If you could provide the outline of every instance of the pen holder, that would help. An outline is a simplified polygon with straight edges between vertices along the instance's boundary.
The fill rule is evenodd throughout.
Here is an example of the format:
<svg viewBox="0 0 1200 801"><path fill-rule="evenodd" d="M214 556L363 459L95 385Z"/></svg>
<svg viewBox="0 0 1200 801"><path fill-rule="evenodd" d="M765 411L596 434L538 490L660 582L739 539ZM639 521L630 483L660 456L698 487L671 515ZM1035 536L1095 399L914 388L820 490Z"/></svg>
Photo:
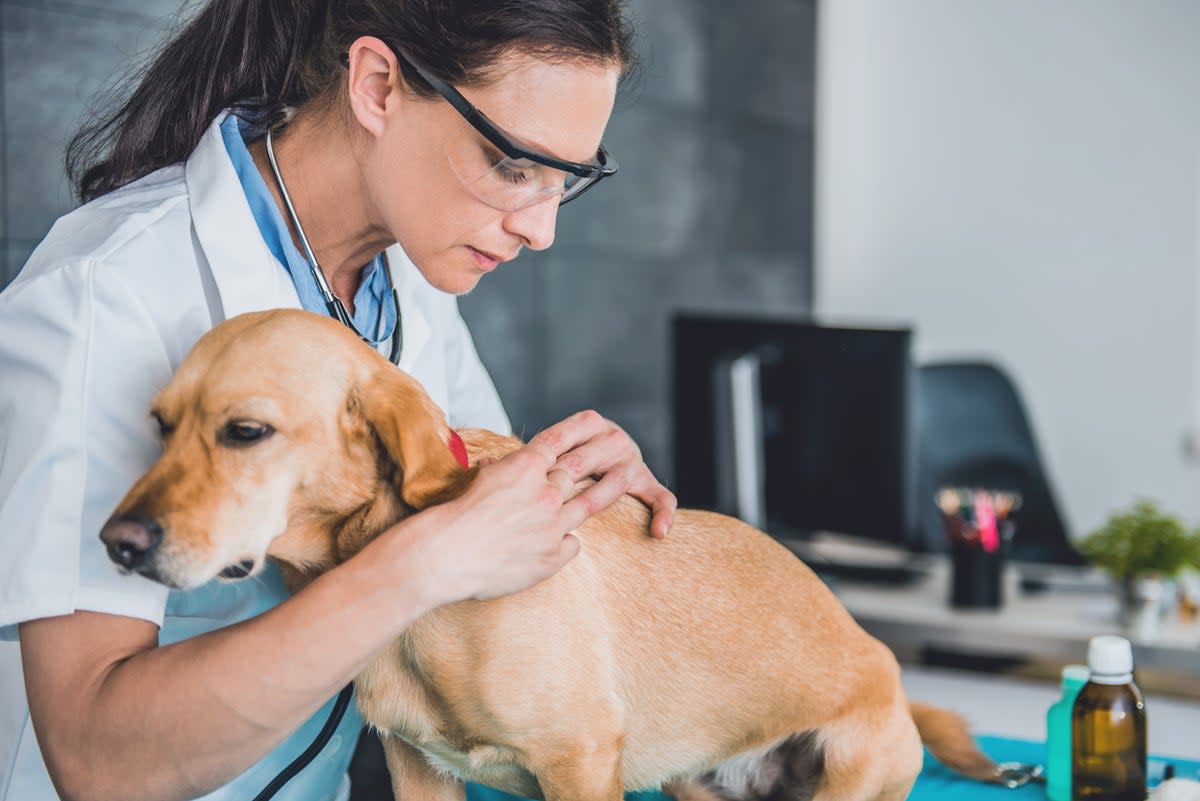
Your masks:
<svg viewBox="0 0 1200 801"><path fill-rule="evenodd" d="M951 557L950 606L959 608L996 609L1003 604L1003 571L1007 545L1012 539L1016 527L1009 516L1020 506L1020 496L1015 493L975 488L943 487L937 494L936 501L940 510Z"/></svg>
<svg viewBox="0 0 1200 801"><path fill-rule="evenodd" d="M1002 581L1004 558L1002 550L987 551L974 544L957 543L950 546L951 574L949 601L952 607L959 608L996 609L1003 604Z"/></svg>

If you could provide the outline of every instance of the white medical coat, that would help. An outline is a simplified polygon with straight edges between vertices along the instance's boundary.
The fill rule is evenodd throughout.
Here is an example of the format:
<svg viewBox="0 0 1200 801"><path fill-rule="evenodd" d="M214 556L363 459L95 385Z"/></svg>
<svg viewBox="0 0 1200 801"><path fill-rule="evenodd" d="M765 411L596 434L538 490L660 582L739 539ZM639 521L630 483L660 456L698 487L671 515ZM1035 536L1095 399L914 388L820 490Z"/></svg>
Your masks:
<svg viewBox="0 0 1200 801"><path fill-rule="evenodd" d="M290 276L265 246L217 128L224 114L209 128L186 164L165 168L61 217L11 285L0 296L0 600L0 658L0 801L49 801L55 798L29 721L15 623L84 610L142 618L159 625L162 644L262 612L276 600L257 596L255 586L278 586L277 578L222 586L216 593L176 593L145 578L118 574L97 535L123 494L160 454L157 431L148 414L149 403L200 336L218 322L244 312L301 305ZM418 379L455 426L472 425L507 433L510 426L491 381L481 363L454 298L431 287L397 245L387 251L401 302L403 343L400 367ZM358 719L351 713L320 759L339 774L329 798L345 796L344 772ZM252 796L289 761L278 756L256 766ZM319 799L298 776L276 798ZM205 798L233 798L221 790ZM295 343L302 359L305 344Z"/></svg>

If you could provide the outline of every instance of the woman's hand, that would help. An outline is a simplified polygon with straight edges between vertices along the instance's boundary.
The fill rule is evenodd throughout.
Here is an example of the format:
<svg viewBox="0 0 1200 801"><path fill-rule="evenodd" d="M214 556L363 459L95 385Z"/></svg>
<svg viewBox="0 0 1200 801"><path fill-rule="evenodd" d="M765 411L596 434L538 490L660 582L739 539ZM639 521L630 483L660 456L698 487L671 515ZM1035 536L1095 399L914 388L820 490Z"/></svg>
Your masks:
<svg viewBox="0 0 1200 801"><path fill-rule="evenodd" d="M625 494L629 494L645 503L652 511L650 533L657 538L664 538L670 529L677 506L677 497L657 481L643 461L640 449L623 429L594 411L582 411L540 432L529 443L544 446L558 455L555 467L563 469L574 482L592 476L599 480L579 496L588 507L588 517L600 511Z"/></svg>
<svg viewBox="0 0 1200 801"><path fill-rule="evenodd" d="M429 599L436 605L464 599L484 600L516 592L550 577L575 556L581 545L573 530L592 514L588 501L573 497L574 483L565 470L555 467L559 454L542 444L532 443L498 461L480 463L477 477L461 497L418 514L428 534L417 539L407 557L417 559Z"/></svg>

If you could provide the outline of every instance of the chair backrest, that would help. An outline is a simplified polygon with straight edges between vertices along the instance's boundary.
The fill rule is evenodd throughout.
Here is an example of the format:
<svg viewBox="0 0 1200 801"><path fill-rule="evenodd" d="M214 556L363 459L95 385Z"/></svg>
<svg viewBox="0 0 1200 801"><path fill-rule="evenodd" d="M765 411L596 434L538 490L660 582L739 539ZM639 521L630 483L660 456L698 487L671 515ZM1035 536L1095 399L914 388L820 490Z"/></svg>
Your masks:
<svg viewBox="0 0 1200 801"><path fill-rule="evenodd" d="M946 549L945 535L935 497L938 489L947 486L977 487L1019 492L1023 503L1014 516L1016 531L1010 554L1012 558L1027 561L1082 565L1083 559L1071 545L1025 411L1012 380L996 365L984 362L945 362L923 365L916 370L917 483L920 526L919 546L939 552Z"/></svg>

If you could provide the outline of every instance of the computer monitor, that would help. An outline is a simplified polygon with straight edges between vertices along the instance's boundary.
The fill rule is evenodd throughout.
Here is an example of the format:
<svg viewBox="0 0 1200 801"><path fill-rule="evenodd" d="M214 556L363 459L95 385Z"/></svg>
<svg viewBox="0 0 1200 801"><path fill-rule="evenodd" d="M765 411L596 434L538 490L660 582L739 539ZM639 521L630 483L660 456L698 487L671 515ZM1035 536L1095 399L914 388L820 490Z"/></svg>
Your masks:
<svg viewBox="0 0 1200 801"><path fill-rule="evenodd" d="M802 538L817 532L844 534L908 548L918 545L914 481L915 461L912 392L911 329L903 328L838 327L802 319L733 317L681 312L673 320L674 460L676 492L682 505L712 509L737 516L781 539Z"/></svg>

